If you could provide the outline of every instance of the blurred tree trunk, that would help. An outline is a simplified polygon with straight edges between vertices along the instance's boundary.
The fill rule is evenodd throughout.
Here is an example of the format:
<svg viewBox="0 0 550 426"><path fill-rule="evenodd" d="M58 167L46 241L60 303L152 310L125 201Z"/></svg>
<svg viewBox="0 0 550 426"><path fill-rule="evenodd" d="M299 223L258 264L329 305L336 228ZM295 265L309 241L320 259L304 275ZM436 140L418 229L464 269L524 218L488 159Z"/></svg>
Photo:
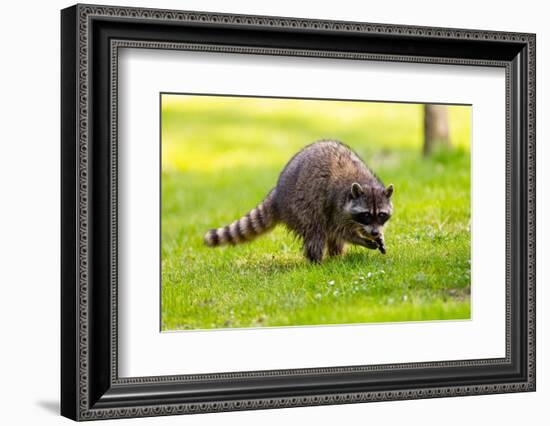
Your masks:
<svg viewBox="0 0 550 426"><path fill-rule="evenodd" d="M443 105L424 104L424 139L423 152L425 156L430 155L438 145L448 147L450 146L449 137L449 132L447 112L447 107Z"/></svg>

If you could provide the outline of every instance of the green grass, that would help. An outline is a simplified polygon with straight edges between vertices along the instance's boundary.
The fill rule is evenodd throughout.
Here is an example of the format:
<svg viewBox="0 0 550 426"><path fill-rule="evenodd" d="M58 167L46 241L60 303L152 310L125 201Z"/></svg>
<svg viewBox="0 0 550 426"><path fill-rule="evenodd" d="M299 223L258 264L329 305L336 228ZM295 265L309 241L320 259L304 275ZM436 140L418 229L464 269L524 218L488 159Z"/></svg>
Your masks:
<svg viewBox="0 0 550 426"><path fill-rule="evenodd" d="M468 319L470 315L470 107L450 107L452 151L440 152L428 159L421 158L422 128L422 110L420 105L300 101L219 98L164 96L162 118L162 330L406 321ZM290 157L303 146L320 138L337 138L352 146L384 181L395 185L394 214L385 232L387 254L351 246L343 256L324 260L320 265L309 265L303 257L300 243L283 226L249 244L211 249L202 244L203 235L208 229L224 225L239 217L257 204L275 184L279 173Z"/></svg>

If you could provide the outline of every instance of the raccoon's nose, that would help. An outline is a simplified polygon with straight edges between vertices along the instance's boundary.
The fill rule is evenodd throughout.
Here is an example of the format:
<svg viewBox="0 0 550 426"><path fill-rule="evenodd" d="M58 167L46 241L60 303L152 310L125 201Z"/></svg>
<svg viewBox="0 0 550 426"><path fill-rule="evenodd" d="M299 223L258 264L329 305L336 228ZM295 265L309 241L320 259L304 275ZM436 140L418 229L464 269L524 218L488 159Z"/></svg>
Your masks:
<svg viewBox="0 0 550 426"><path fill-rule="evenodd" d="M374 230L371 230L371 235L374 237L378 237L380 235L380 231L376 229L372 229Z"/></svg>

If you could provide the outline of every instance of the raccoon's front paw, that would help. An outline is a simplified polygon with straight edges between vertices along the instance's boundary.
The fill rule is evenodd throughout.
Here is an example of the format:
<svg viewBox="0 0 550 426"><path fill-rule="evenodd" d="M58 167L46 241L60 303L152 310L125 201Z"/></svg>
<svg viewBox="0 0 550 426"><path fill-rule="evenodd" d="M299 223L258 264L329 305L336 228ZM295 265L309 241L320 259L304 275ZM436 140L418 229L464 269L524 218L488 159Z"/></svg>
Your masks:
<svg viewBox="0 0 550 426"><path fill-rule="evenodd" d="M379 248L379 247L378 243L373 240L367 239L365 239L364 242L365 247L371 249L375 250Z"/></svg>
<svg viewBox="0 0 550 426"><path fill-rule="evenodd" d="M378 249L378 244L373 240L369 238L362 237L358 235L352 235L349 241L353 244L361 246L370 249L374 250Z"/></svg>

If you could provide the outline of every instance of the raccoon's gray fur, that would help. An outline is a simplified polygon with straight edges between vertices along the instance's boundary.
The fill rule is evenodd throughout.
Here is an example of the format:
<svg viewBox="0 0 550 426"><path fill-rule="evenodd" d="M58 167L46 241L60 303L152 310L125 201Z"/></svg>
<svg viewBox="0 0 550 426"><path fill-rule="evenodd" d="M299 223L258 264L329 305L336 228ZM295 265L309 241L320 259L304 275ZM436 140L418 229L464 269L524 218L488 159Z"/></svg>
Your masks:
<svg viewBox="0 0 550 426"><path fill-rule="evenodd" d="M305 256L311 261L318 262L322 260L325 248L330 256L341 254L346 243L359 245L385 253L383 234L383 227L391 216L393 207L390 199L393 192L393 184L386 187L364 163L357 154L344 144L333 140L323 140L307 146L297 153L287 164L280 175L277 184L260 204L240 219L224 227L210 230L205 236L204 240L207 245L214 246L247 242L271 230L279 223L285 224L290 230L303 239Z"/></svg>

